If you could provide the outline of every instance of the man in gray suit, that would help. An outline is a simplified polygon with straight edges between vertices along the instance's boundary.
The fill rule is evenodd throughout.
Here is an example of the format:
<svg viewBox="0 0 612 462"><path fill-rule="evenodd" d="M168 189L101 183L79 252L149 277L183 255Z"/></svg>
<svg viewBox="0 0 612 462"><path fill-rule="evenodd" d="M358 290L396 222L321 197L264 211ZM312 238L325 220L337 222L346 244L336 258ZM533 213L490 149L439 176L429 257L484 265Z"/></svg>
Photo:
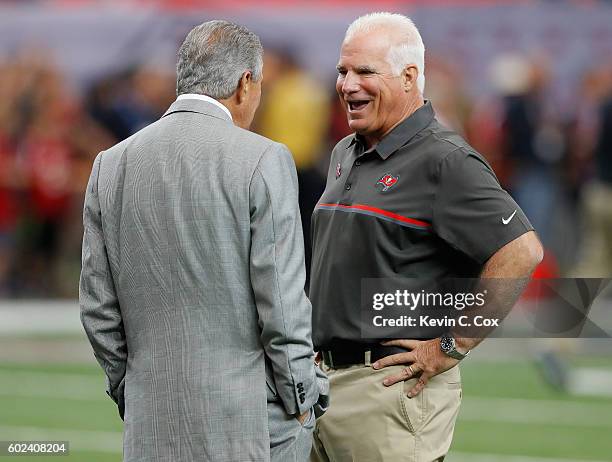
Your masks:
<svg viewBox="0 0 612 462"><path fill-rule="evenodd" d="M258 37L243 27L223 21L210 21L192 29L179 50L177 69L177 99L161 119L96 157L86 193L84 211L84 233L80 290L81 319L96 356L108 379L108 394L117 403L124 422L124 461L168 462L215 461L296 461L308 459L314 418L312 410L327 382L315 366L311 338L311 306L304 292L304 256L295 167L287 147L247 131L260 100L263 51Z"/></svg>

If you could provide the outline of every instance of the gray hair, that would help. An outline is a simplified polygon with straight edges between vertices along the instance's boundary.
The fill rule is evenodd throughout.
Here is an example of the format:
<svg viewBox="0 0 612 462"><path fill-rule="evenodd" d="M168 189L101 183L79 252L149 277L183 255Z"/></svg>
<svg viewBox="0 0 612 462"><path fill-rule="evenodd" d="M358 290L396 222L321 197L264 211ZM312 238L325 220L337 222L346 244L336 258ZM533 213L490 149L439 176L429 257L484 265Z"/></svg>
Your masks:
<svg viewBox="0 0 612 462"><path fill-rule="evenodd" d="M385 12L375 12L357 18L348 28L345 35L345 40L349 39L357 32L364 33L379 29L384 29L390 27L394 27L403 37L401 41L391 47L386 57L395 75L400 75L401 73L408 64L415 64L418 70L417 87L422 95L425 84L425 47L419 32L413 21L404 15Z"/></svg>
<svg viewBox="0 0 612 462"><path fill-rule="evenodd" d="M188 93L203 94L216 99L224 99L230 97L236 90L241 77L245 71L251 71L254 81L258 81L262 78L263 58L263 48L259 38L245 27L221 20L213 20L197 26L190 31L178 51L177 70L177 83L176 87L177 95Z"/></svg>

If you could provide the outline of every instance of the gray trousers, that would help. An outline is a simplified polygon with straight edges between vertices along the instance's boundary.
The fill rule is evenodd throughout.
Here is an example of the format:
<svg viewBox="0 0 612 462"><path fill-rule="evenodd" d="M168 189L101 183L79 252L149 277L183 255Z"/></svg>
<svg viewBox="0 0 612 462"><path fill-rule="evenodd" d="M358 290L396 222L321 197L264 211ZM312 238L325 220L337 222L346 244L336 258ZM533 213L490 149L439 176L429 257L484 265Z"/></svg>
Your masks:
<svg viewBox="0 0 612 462"><path fill-rule="evenodd" d="M302 426L295 417L287 414L280 402L269 402L267 406L268 412L268 420L270 440L270 458L271 462L307 462L308 460L312 445L312 435L315 424L315 419L314 412L311 408L310 415Z"/></svg>

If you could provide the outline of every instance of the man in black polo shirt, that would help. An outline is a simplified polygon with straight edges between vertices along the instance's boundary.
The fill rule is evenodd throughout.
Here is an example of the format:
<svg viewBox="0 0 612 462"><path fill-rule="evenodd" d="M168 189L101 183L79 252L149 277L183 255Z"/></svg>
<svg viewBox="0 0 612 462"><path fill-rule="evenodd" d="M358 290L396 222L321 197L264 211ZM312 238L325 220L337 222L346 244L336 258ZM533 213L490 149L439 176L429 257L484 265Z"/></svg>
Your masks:
<svg viewBox="0 0 612 462"><path fill-rule="evenodd" d="M401 330L405 340L380 341L362 336L361 307L362 280L369 278L422 278L437 280L445 278L527 278L542 258L542 249L530 223L513 199L501 188L488 163L460 137L437 123L431 103L423 101L424 75L424 45L411 19L391 13L377 13L359 18L348 28L341 50L338 66L337 90L354 134L340 141L332 153L326 189L315 210L312 223L313 251L310 296L313 307L313 332L315 348L321 352L331 380L331 410L317 421L312 461L441 461L449 449L462 391L457 363L483 339L459 335L450 328L428 339L418 328ZM497 302L510 308L519 296L522 282L499 292Z"/></svg>

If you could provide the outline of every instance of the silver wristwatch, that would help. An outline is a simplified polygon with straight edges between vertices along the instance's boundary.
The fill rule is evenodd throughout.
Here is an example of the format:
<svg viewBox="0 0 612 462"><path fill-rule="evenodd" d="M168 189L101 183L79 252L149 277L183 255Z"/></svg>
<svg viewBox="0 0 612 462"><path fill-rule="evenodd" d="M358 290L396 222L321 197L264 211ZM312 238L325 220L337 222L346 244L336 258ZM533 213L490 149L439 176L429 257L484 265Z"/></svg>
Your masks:
<svg viewBox="0 0 612 462"><path fill-rule="evenodd" d="M469 351L464 354L459 352L456 348L456 343L454 337L448 333L444 333L440 338L440 347L443 352L450 357L455 359L460 360L464 359L469 353Z"/></svg>

